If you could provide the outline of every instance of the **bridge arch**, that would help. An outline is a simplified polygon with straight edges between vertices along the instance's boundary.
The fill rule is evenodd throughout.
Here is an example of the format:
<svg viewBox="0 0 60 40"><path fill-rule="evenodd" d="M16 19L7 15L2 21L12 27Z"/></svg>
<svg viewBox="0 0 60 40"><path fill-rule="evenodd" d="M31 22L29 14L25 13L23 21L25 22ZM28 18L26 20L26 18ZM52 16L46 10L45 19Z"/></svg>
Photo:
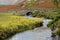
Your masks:
<svg viewBox="0 0 60 40"><path fill-rule="evenodd" d="M30 11L26 13L27 16L32 15L33 12Z"/></svg>

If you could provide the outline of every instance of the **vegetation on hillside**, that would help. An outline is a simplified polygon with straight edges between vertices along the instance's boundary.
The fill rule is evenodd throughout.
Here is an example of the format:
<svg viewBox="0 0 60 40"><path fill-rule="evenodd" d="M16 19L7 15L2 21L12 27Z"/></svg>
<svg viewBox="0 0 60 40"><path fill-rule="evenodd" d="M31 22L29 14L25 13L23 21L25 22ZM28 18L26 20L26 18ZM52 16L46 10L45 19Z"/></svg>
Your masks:
<svg viewBox="0 0 60 40"><path fill-rule="evenodd" d="M60 3L60 0L52 0L55 6L58 8Z"/></svg>
<svg viewBox="0 0 60 40"><path fill-rule="evenodd" d="M31 0L26 3L26 8L29 9L33 9L37 8L36 4L38 3L34 0Z"/></svg>

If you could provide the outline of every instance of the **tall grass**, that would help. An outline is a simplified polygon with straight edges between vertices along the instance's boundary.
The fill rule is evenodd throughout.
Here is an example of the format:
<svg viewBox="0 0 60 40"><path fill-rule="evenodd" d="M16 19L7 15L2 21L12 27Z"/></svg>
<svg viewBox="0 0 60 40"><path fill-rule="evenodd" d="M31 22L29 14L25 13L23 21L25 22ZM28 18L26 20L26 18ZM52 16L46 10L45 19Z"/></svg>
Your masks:
<svg viewBox="0 0 60 40"><path fill-rule="evenodd" d="M31 18L31 19L21 16L18 16L6 13L7 14L0 13L1 17L0 15L0 40L3 40L19 32L23 32L23 31L32 29L36 27L40 27L41 26L43 21L42 20L42 19L35 18Z"/></svg>

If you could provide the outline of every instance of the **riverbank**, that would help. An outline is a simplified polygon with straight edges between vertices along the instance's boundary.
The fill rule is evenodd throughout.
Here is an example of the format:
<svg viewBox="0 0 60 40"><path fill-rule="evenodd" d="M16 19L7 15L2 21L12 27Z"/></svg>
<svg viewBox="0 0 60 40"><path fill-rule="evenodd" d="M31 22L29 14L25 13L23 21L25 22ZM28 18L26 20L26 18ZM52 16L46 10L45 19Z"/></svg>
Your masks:
<svg viewBox="0 0 60 40"><path fill-rule="evenodd" d="M40 19L40 18L32 18L32 19L30 19L22 16L16 16L16 15L12 15L12 14L11 15L7 13L7 14L4 15L4 14L2 14L0 13L1 16L0 16L0 40L3 40L8 38L17 33L22 32L27 30L30 30L36 28L36 27L41 27L43 22L43 19L42 18ZM7 15L8 14L8 15Z"/></svg>
<svg viewBox="0 0 60 40"><path fill-rule="evenodd" d="M11 38L8 40L48 40L49 39L50 40L51 38L51 30L47 28L41 27L37 28L34 28L36 29L26 31L21 33L19 33L15 35Z"/></svg>
<svg viewBox="0 0 60 40"><path fill-rule="evenodd" d="M52 40L53 38L51 36L51 32L50 28L47 27L47 24L52 20L48 19L44 19L43 24L43 26L41 27L35 28L32 30L28 30L21 33L18 33L10 38L8 39L11 40ZM29 18L30 18L30 17L29 16Z"/></svg>
<svg viewBox="0 0 60 40"><path fill-rule="evenodd" d="M38 17L39 18L43 17L47 19L52 19L52 21L48 23L50 24L46 25L51 28L52 31L55 30L57 31L53 34L60 35L60 9L56 9L58 10L55 10L51 12L52 11L48 12L42 11L37 11L32 14L34 17Z"/></svg>

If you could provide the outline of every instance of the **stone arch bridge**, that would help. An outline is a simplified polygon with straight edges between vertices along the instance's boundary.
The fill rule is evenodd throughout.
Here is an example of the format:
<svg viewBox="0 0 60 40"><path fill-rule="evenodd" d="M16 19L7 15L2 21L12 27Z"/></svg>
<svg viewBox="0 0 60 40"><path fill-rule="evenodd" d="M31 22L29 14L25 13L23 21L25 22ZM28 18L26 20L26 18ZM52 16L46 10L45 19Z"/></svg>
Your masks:
<svg viewBox="0 0 60 40"><path fill-rule="evenodd" d="M20 14L25 15L29 12L41 11L54 11L51 9L44 9L46 10L42 9L25 9L21 10L18 10L14 12L17 13L18 12Z"/></svg>
<svg viewBox="0 0 60 40"><path fill-rule="evenodd" d="M14 10L3 10L5 11L1 10L0 12L11 12L15 14L18 13L22 15L25 15L29 12L41 11L53 11L55 9L49 8L46 9L42 8L40 9L26 9Z"/></svg>

